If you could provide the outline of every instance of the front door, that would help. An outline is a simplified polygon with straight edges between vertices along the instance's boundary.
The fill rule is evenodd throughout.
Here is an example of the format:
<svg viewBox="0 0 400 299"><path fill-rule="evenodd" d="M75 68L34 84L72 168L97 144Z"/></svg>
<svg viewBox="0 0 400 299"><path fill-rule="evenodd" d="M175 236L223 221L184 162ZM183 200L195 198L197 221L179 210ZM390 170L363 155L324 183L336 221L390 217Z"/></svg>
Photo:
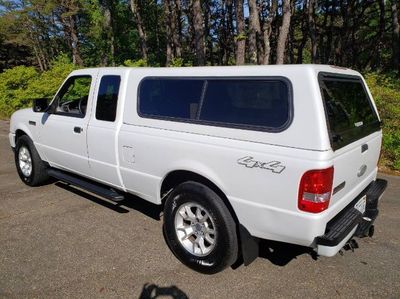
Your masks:
<svg viewBox="0 0 400 299"><path fill-rule="evenodd" d="M53 113L49 114L45 113L41 122L39 133L40 146L47 160L51 166L71 171L83 175L89 175L89 170L87 146L87 127L90 116L90 111L86 108L91 106L96 79L97 71L88 71L83 74L70 76L65 82L57 94L52 103Z"/></svg>

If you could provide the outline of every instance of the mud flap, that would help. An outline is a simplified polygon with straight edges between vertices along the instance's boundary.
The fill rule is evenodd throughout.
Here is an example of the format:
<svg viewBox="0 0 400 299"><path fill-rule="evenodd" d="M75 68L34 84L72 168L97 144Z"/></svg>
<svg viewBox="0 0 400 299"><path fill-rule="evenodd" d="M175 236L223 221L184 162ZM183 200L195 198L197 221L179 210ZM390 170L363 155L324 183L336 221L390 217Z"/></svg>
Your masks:
<svg viewBox="0 0 400 299"><path fill-rule="evenodd" d="M253 237L243 225L239 224L239 229L241 248L242 253L243 263L246 266L250 265L259 255L259 244L258 239Z"/></svg>

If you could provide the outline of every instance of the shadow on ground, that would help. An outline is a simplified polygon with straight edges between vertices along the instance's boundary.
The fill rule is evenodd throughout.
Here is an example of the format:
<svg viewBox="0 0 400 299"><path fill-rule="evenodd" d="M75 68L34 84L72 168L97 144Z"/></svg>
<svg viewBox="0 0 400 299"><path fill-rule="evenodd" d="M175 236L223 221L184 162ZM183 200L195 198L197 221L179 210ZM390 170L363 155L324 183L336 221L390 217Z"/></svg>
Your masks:
<svg viewBox="0 0 400 299"><path fill-rule="evenodd" d="M259 251L259 257L269 260L272 264L279 266L284 266L294 259L301 255L305 254L309 255L312 259L317 260L317 255L315 251L311 248L297 245L280 242L271 241L267 240L261 240L259 246L260 246Z"/></svg>
<svg viewBox="0 0 400 299"><path fill-rule="evenodd" d="M139 299L150 299L163 298L184 299L188 299L188 297L184 292L174 285L169 287L160 287L154 284L145 284L143 287L142 292L139 297Z"/></svg>
<svg viewBox="0 0 400 299"><path fill-rule="evenodd" d="M160 216L162 211L161 206L153 204L139 197L126 193L124 194L125 198L123 201L116 203L117 202L112 202L92 194L86 192L66 183L60 182L55 183L56 186L73 193L81 197L83 197L97 204L101 205L114 211L120 213L128 213L130 209L138 211L151 218L155 220L160 220Z"/></svg>
<svg viewBox="0 0 400 299"><path fill-rule="evenodd" d="M159 221L162 210L161 206L153 204L139 197L129 194L124 194L125 198L123 201L116 203L86 192L66 183L60 182L55 182L56 186L73 193L79 196L110 209L118 213L127 213L131 210L135 210L155 220ZM311 248L280 242L265 240L260 240L259 245L259 257L269 260L273 264L279 266L284 266L294 259L301 255L306 254L316 261L317 255ZM235 269L241 266L242 262L240 260L234 267ZM159 287L153 285L148 285L150 289ZM158 298L156 297L139 297L142 298ZM187 298L185 297L172 297L175 298ZM173 286L172 288L177 288Z"/></svg>

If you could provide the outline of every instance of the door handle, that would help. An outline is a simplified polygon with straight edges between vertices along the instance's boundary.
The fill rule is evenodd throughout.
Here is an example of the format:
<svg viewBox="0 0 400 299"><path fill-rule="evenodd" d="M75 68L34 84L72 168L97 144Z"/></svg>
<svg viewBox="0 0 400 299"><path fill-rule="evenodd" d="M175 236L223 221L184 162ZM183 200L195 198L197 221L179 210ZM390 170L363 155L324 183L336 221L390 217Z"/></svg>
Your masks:
<svg viewBox="0 0 400 299"><path fill-rule="evenodd" d="M79 127L74 127L74 132L77 133L81 133L83 130L83 128Z"/></svg>

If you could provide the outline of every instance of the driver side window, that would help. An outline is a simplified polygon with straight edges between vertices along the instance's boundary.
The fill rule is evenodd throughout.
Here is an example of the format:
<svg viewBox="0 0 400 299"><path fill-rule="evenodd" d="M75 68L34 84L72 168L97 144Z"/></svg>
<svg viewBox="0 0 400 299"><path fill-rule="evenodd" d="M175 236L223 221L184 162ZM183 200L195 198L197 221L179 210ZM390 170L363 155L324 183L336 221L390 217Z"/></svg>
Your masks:
<svg viewBox="0 0 400 299"><path fill-rule="evenodd" d="M65 83L58 94L56 100L55 113L69 116L84 117L86 113L86 110L90 89L92 77L88 75L84 75L82 76L74 76L69 78Z"/></svg>

